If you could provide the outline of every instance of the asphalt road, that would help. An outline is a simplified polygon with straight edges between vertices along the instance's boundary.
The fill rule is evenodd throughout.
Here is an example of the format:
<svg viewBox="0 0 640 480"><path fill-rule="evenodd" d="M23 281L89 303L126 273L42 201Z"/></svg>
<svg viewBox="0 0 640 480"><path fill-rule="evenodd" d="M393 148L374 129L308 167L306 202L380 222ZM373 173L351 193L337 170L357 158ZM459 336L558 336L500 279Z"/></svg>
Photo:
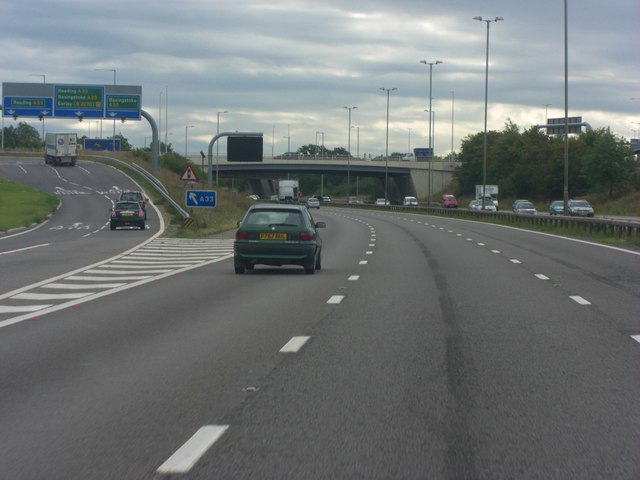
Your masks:
<svg viewBox="0 0 640 480"><path fill-rule="evenodd" d="M640 478L640 373L640 257L635 253L482 223L407 214L323 208L313 216L326 222L322 271L306 276L301 268L256 268L255 272L235 276L228 254L192 268L121 288L88 301L0 328L0 471L5 478L51 479L426 478L432 479L589 478Z"/></svg>
<svg viewBox="0 0 640 480"><path fill-rule="evenodd" d="M134 230L109 232L109 211L121 190L141 190L136 183L117 169L104 164L81 161L74 167L56 167L45 165L42 158L4 158L0 159L0 176L42 190L61 199L61 206L50 220L34 228L0 233L0 272L11 272L11 275L0 275L0 293L72 270L118 254L159 232L161 226L159 216L153 208L148 209L147 231Z"/></svg>

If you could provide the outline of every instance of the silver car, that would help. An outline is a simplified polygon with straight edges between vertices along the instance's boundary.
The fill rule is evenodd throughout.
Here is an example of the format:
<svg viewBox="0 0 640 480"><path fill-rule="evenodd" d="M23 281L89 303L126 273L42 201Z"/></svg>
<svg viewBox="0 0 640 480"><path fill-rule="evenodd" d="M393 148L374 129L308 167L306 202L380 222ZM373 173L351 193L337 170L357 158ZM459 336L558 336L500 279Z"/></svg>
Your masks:
<svg viewBox="0 0 640 480"><path fill-rule="evenodd" d="M594 217L594 210L591 206L588 201L584 200L569 200L568 205L568 214L572 216L579 216Z"/></svg>

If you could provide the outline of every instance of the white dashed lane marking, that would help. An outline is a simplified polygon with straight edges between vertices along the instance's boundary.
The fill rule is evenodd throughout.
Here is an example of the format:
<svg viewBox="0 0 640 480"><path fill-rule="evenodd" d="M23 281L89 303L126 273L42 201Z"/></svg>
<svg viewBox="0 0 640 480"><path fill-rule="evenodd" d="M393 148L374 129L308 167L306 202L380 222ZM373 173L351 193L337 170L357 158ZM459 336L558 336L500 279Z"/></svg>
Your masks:
<svg viewBox="0 0 640 480"><path fill-rule="evenodd" d="M293 336L280 350L281 353L295 353L299 351L310 338L309 336Z"/></svg>
<svg viewBox="0 0 640 480"><path fill-rule="evenodd" d="M194 465L206 452L224 433L228 429L228 425L208 425L201 428L165 462L158 468L157 472L164 474L181 474L189 472Z"/></svg>
<svg viewBox="0 0 640 480"><path fill-rule="evenodd" d="M328 301L326 302L329 304L340 304L344 298L344 295L335 295L331 297L330 297Z"/></svg>
<svg viewBox="0 0 640 480"><path fill-rule="evenodd" d="M591 303L582 297L580 296L570 296L570 298L580 305L591 305Z"/></svg>

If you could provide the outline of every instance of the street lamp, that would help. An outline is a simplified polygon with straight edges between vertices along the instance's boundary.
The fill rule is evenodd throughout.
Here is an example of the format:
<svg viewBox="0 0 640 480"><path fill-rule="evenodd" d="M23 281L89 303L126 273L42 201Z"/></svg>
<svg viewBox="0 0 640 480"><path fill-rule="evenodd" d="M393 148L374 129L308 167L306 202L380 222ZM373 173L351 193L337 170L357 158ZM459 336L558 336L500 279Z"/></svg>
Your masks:
<svg viewBox="0 0 640 480"><path fill-rule="evenodd" d="M431 165L433 160L433 154L435 150L435 111L425 109L424 111L429 114L429 124L432 125L433 130L429 133L433 135L432 146L432 157L429 166L428 184L429 200L429 205L431 202L431 196L433 181L431 169Z"/></svg>
<svg viewBox="0 0 640 480"><path fill-rule="evenodd" d="M552 105L553 104L544 104L545 108L545 113L544 124L547 124L548 122L548 107Z"/></svg>
<svg viewBox="0 0 640 480"><path fill-rule="evenodd" d="M43 113L41 118L42 122L42 140L46 145L45 134L45 114ZM30 74L30 76L35 76L42 77L43 83L43 84L46 83L46 74Z"/></svg>
<svg viewBox="0 0 640 480"><path fill-rule="evenodd" d="M455 91L450 91L452 100L451 109L451 146L450 161L454 161L455 157L454 152L454 103Z"/></svg>
<svg viewBox="0 0 640 480"><path fill-rule="evenodd" d="M495 17L493 20L489 19L484 19L480 16L477 16L472 19L486 22L486 55L485 78L485 94L484 117L484 130L483 153L483 178L482 201L482 209L485 210L486 184L487 156L487 116L488 94L488 82L489 48L489 33L490 23L505 20L501 17Z"/></svg>
<svg viewBox="0 0 640 480"><path fill-rule="evenodd" d="M353 126L350 128L355 128L357 131L357 153L356 158L360 159L359 152L359 126Z"/></svg>
<svg viewBox="0 0 640 480"><path fill-rule="evenodd" d="M380 87L380 90L386 91L387 95L386 121L386 137L385 160L385 205L388 198L388 148L389 126L389 105L390 91L394 91L398 89L396 87L388 88Z"/></svg>
<svg viewBox="0 0 640 480"><path fill-rule="evenodd" d="M159 91L159 113L158 134L158 141L161 137L162 127L162 103L163 91ZM158 143L158 153L161 154L160 147L160 140Z"/></svg>
<svg viewBox="0 0 640 480"><path fill-rule="evenodd" d="M101 68L99 69L94 69L94 71L109 71L113 72L113 84L116 85L116 69L107 69ZM113 124L113 134L112 138L113 142L113 151L115 151L115 145L116 125L116 121L114 117Z"/></svg>
<svg viewBox="0 0 640 480"><path fill-rule="evenodd" d="M220 139L216 140L216 185L218 185L219 179L219 140ZM217 114L217 124L216 133L218 136L219 132L220 118L220 114L225 114L229 112L226 110L224 111L218 111Z"/></svg>
<svg viewBox="0 0 640 480"><path fill-rule="evenodd" d="M431 133L432 129L431 120L431 113L429 116L429 132L428 136L429 158L429 166L428 205L432 204L431 203L431 173L433 158L432 140ZM441 64L444 62L437 60L434 62L429 62L425 60L422 60L418 63L422 63L429 66L429 112L433 111L432 110L432 71L433 65Z"/></svg>
<svg viewBox="0 0 640 480"><path fill-rule="evenodd" d="M194 125L187 125L189 126L185 126L185 157L187 160L188 161L187 150L187 146L188 140L187 142L188 134L188 129L190 128L194 128Z"/></svg>
<svg viewBox="0 0 640 480"><path fill-rule="evenodd" d="M316 146L317 144L317 136L320 135L322 140L320 151L322 155L322 158L324 158L324 132L317 131L316 134Z"/></svg>
<svg viewBox="0 0 640 480"><path fill-rule="evenodd" d="M351 115L351 111L359 107L355 106L349 107L344 105L343 108L348 110L348 154L347 161L348 159L347 180L347 201L349 200L350 192L350 165L351 151L350 147Z"/></svg>

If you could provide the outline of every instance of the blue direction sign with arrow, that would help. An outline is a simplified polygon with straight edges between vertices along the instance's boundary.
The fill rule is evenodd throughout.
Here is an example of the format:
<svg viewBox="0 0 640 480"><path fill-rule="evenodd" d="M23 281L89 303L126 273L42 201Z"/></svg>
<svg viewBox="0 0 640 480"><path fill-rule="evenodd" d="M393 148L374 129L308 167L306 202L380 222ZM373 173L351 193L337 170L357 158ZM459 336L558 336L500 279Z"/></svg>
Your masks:
<svg viewBox="0 0 640 480"><path fill-rule="evenodd" d="M209 208L216 207L216 191L196 190L187 190L185 193L185 203L187 207L198 207Z"/></svg>
<svg viewBox="0 0 640 480"><path fill-rule="evenodd" d="M43 117L52 116L53 108L53 102L51 98L39 97L4 97L3 104L3 112L4 116L16 116Z"/></svg>
<svg viewBox="0 0 640 480"><path fill-rule="evenodd" d="M77 85L54 85L54 97L55 117L104 118L104 86Z"/></svg>
<svg viewBox="0 0 640 480"><path fill-rule="evenodd" d="M141 114L141 95L106 94L106 115L108 118L121 119L121 120L130 119L140 120Z"/></svg>

